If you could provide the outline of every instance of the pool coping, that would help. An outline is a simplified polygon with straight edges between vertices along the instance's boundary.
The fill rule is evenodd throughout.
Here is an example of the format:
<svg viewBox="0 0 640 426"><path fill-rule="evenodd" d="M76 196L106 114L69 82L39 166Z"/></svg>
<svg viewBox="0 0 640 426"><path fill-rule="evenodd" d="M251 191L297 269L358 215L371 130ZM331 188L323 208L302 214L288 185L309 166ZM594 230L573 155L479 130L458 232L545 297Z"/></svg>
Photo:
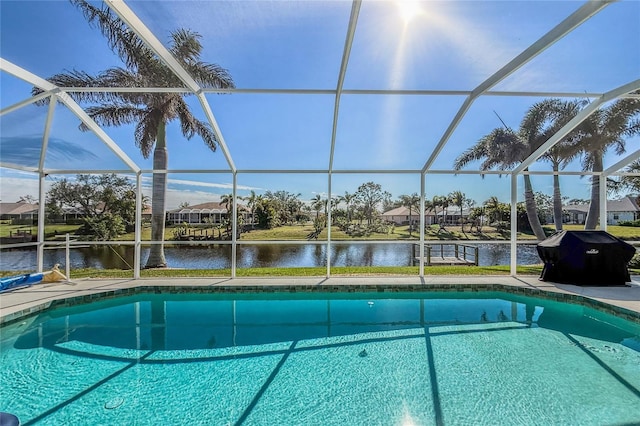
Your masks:
<svg viewBox="0 0 640 426"><path fill-rule="evenodd" d="M537 276L432 276L428 277L386 276L364 277L358 277L232 278L228 278L118 279L85 279L64 283L40 284L0 294L0 325L8 325L51 308L90 303L94 301L145 293L227 293L294 293L301 292L346 293L369 292L387 293L432 291L439 292L493 292L497 291L524 296L529 296L583 305L640 324L640 276L634 276L631 283L625 286L586 287L538 281Z"/></svg>

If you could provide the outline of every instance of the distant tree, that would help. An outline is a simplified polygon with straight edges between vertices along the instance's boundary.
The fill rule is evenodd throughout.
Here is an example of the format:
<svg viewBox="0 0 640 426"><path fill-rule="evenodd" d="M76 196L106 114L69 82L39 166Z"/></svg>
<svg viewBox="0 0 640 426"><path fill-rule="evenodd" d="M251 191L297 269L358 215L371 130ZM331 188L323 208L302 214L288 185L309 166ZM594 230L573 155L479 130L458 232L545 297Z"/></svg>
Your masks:
<svg viewBox="0 0 640 426"><path fill-rule="evenodd" d="M356 195L345 191L344 195L339 197L340 201L345 203L347 216L347 221L350 225L352 218L353 203L356 202Z"/></svg>
<svg viewBox="0 0 640 426"><path fill-rule="evenodd" d="M278 227L280 224L295 223L296 218L300 216L303 203L299 198L301 194L295 194L282 190L272 192L267 190L263 196L270 201L278 217Z"/></svg>
<svg viewBox="0 0 640 426"><path fill-rule="evenodd" d="M135 221L136 194L135 187L129 179L112 174L94 175L80 174L73 180L65 178L54 183L47 193L46 203L48 211L56 216L68 209L72 210L81 216L84 223L78 232L99 240L111 240L133 228Z"/></svg>
<svg viewBox="0 0 640 426"><path fill-rule="evenodd" d="M460 209L460 217L461 231L464 232L463 209L468 199L464 193L458 190L450 193L447 197L452 201L450 202Z"/></svg>
<svg viewBox="0 0 640 426"><path fill-rule="evenodd" d="M416 193L409 195L402 195L399 197L402 206L408 208L409 212L409 235L411 238L412 234L413 225L412 222L412 213L414 210L417 214L419 212L420 196Z"/></svg>
<svg viewBox="0 0 640 426"><path fill-rule="evenodd" d="M228 218L229 217L231 217L233 205L233 195L234 194L230 193L229 194L225 194L221 196L220 206L224 206L225 210L226 209Z"/></svg>
<svg viewBox="0 0 640 426"><path fill-rule="evenodd" d="M311 200L311 207L316 213L316 221L320 220L319 219L319 214L320 212L323 208L325 204L325 200L322 198L320 194L316 194Z"/></svg>
<svg viewBox="0 0 640 426"><path fill-rule="evenodd" d="M247 206L249 209L251 217L252 227L254 226L255 214L256 207L261 197L260 195L256 195L255 191L251 190L249 196L243 197L242 198L243 200L247 202Z"/></svg>
<svg viewBox="0 0 640 426"><path fill-rule="evenodd" d="M180 203L178 207L180 209L185 209L189 207L190 207L190 203L187 201L183 201L185 202Z"/></svg>
<svg viewBox="0 0 640 426"><path fill-rule="evenodd" d="M383 191L381 185L373 182L366 182L368 183L361 184L356 192L356 196L362 207L362 211L369 225L371 225L378 214L377 207L386 200L390 199L391 195L389 192Z"/></svg>
<svg viewBox="0 0 640 426"><path fill-rule="evenodd" d="M562 221L562 216L558 219L556 217L554 214L555 208L555 202L554 197L548 195L541 192L535 192L536 209L540 218L541 223L546 224L548 217L553 216L554 218L554 223L557 220ZM560 230L563 228L558 229L558 225L555 224L556 230Z"/></svg>
<svg viewBox="0 0 640 426"><path fill-rule="evenodd" d="M280 225L278 214L276 209L274 205L274 200L265 197L258 200L256 204L255 213L258 224L259 227L265 229L271 229Z"/></svg>

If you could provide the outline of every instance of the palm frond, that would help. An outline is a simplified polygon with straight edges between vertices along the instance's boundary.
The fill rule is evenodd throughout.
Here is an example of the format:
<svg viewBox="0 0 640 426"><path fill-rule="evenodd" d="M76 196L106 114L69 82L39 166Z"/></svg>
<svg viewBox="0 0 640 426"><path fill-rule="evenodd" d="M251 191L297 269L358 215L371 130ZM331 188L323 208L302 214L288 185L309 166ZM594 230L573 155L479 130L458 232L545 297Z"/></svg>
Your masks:
<svg viewBox="0 0 640 426"><path fill-rule="evenodd" d="M140 149L142 154L145 159L148 158L152 151L158 132L158 128L163 121L162 113L158 110L150 110L140 121L136 127L134 136L136 146Z"/></svg>
<svg viewBox="0 0 640 426"><path fill-rule="evenodd" d="M193 31L186 29L179 29L171 33L171 40L170 51L180 62L187 63L191 63L197 61L202 51L202 44L200 43L201 35Z"/></svg>
<svg viewBox="0 0 640 426"><path fill-rule="evenodd" d="M201 136L206 145L214 152L217 148L218 142L217 138L208 123L203 122L197 119L189 110L186 104L182 99L179 99L180 102L176 102L176 111L181 127L182 133L187 139L191 139L196 134Z"/></svg>
<svg viewBox="0 0 640 426"><path fill-rule="evenodd" d="M86 108L87 114L100 125L111 126L119 126L125 124L130 124L145 117L146 113L146 110L136 106L110 103L97 106L93 106ZM82 130L88 130L84 124L80 126Z"/></svg>
<svg viewBox="0 0 640 426"><path fill-rule="evenodd" d="M126 24L122 21L106 5L100 8L92 5L85 0L70 0L70 2L80 10L91 25L95 25L107 39L109 46L120 58L125 63L128 68L141 68L141 65L153 60L155 55L134 32L130 30Z"/></svg>
<svg viewBox="0 0 640 426"><path fill-rule="evenodd" d="M216 64L210 64L199 61L193 63L185 64L185 69L191 74L195 81L203 86L210 88L235 88L235 84L228 70Z"/></svg>

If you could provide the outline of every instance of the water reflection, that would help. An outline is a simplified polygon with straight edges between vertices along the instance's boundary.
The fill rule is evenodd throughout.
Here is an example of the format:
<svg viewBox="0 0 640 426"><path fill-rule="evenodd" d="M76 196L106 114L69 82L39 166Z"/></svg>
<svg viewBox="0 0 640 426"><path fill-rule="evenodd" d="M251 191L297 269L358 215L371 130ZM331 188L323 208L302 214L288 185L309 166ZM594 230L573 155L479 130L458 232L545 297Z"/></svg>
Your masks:
<svg viewBox="0 0 640 426"><path fill-rule="evenodd" d="M59 309L39 315L16 339L13 348L24 349L41 347L52 349L71 341L82 342L111 348L169 350L206 349L244 345L256 345L405 329L405 338L422 336L426 327L431 327L430 333L435 336L461 332L437 326L495 324L489 328L468 328L465 333L537 327L614 343L623 343L629 339L637 339L640 330L629 323L624 329L614 325L606 314L586 314L583 306L541 300L521 298L514 300L486 297L479 293L477 298L462 299L457 295L423 299L351 299L307 300L212 300L204 295L145 295L100 302L90 305ZM628 324L620 320L616 324Z"/></svg>
<svg viewBox="0 0 640 426"><path fill-rule="evenodd" d="M326 245L302 244L243 244L237 246L237 266L241 268L264 267L301 267L326 266ZM412 244L386 244L380 243L362 244L331 243L331 266L408 266L412 264ZM231 267L231 245L214 244L209 246L165 246L165 253L169 266L177 268L202 269L222 269ZM101 246L73 248L70 253L71 268L132 269L134 262L134 246ZM36 264L36 250L3 250L0 259L0 270L32 270ZM508 265L510 261L510 248L508 244L479 244L479 265ZM534 245L520 245L517 249L518 263L523 264L541 263ZM65 249L53 249L44 251L44 264L47 268L57 263L65 265ZM148 247L142 249L141 256L143 265L148 255Z"/></svg>

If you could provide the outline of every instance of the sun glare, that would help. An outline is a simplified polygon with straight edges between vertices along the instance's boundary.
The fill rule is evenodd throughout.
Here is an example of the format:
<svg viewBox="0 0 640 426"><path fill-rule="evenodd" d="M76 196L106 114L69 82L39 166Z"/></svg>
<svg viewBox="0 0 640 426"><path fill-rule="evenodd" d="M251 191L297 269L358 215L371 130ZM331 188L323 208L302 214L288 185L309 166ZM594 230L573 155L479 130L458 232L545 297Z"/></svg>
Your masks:
<svg viewBox="0 0 640 426"><path fill-rule="evenodd" d="M406 25L416 17L422 13L422 10L419 1L411 0L396 0L400 16L404 21Z"/></svg>

